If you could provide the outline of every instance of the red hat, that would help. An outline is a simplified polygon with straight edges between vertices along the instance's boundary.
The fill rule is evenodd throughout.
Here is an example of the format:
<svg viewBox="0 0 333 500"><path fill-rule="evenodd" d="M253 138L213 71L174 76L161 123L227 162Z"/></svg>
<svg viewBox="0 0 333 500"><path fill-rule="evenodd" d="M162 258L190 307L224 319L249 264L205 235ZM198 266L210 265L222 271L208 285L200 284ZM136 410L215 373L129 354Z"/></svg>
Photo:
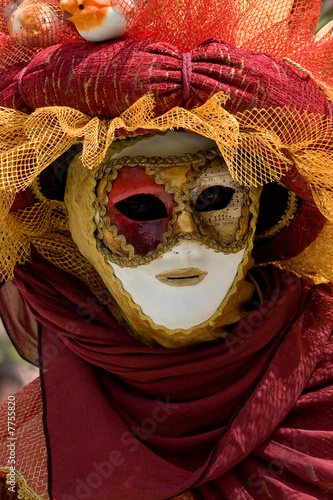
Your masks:
<svg viewBox="0 0 333 500"><path fill-rule="evenodd" d="M239 131L236 166L233 171L230 158L228 164L234 176L246 184L264 184L281 178L284 186L273 184L264 189L258 227L259 236L254 253L257 262L280 261L298 255L315 240L332 213L331 182L328 174L331 164L331 135L332 107L330 99L333 74L328 62L333 46L331 32L318 36L313 33L319 14L321 1L301 0L276 4L255 0L248 5L236 1L220 2L216 0L205 1L201 8L198 2L179 2L175 5L157 0L146 2L139 0L135 10L129 16L128 34L118 40L101 43L92 43L82 40L71 26L58 25L46 34L41 30L34 44L29 36L10 36L4 23L2 27L3 71L1 83L0 106L27 114L9 114L16 128L20 122L21 131L8 141L9 129L4 128L6 162L3 177L3 188L8 189L8 171L14 149L19 158L19 169L9 182L13 190L20 191L49 164L51 170L63 162L56 159L78 141L84 141L83 159L96 138L106 141L105 130L112 121L114 135L121 137L161 129L156 120L175 109L184 109L193 114L220 92L224 97L214 103L215 109L221 107ZM147 94L154 97L154 108L148 110L149 119L115 124L117 117L125 113L127 118L137 112L136 103ZM243 162L251 164L251 174L244 174ZM52 142L62 145L60 149L47 150ZM50 132L51 127L63 129L60 135ZM72 110L69 118L63 118L68 107ZM201 23L203 8L207 19L207 23ZM95 153L100 160L106 148ZM46 0L47 4L56 12L52 1ZM74 126L69 134L69 123ZM35 128L38 115L40 124Z"/></svg>

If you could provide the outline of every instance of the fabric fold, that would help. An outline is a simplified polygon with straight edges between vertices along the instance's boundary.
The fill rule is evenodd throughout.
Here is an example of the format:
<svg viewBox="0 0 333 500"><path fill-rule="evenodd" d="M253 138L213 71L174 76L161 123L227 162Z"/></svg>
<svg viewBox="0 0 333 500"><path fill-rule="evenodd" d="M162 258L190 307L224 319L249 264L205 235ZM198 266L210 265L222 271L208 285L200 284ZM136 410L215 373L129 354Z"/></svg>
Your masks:
<svg viewBox="0 0 333 500"><path fill-rule="evenodd" d="M257 453L264 458L274 454L283 456L282 448L269 446L263 453L263 444L295 405L322 355L333 325L331 285L321 285L312 289L310 281L268 267L264 272L268 286L262 307L250 313L234 327L225 341L184 349L148 348L127 334L81 283L42 261L18 268L14 281L41 326L41 349L43 361L44 403L47 407L46 430L52 466L52 482L49 486L54 498L65 500L81 498L90 491L100 500L106 500L111 497L132 500L134 490L137 498L144 500L165 500L192 488L205 499L222 497L212 495L211 490L223 491L231 486L230 479L239 467L247 469L253 461L251 453ZM254 487L247 483L241 487L251 491ZM89 433L89 441L82 440ZM299 466L307 461L299 459Z"/></svg>

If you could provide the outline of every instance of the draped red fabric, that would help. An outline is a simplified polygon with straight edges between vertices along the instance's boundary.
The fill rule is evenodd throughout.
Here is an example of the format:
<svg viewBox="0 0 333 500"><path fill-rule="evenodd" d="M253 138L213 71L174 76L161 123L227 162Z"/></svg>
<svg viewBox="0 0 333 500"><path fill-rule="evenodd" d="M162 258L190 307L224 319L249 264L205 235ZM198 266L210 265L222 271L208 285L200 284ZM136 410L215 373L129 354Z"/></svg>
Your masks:
<svg viewBox="0 0 333 500"><path fill-rule="evenodd" d="M303 202L300 207L297 215L289 227L282 230L270 241L255 241L252 255L257 263L278 261L290 258L300 254L309 245L313 242L320 233L326 221L325 217L320 213L314 203L308 202ZM271 210L274 205L270 201L266 207Z"/></svg>
<svg viewBox="0 0 333 500"><path fill-rule="evenodd" d="M40 324L40 346L42 358L46 433L49 446L49 478L51 497L60 500L75 500L85 498L131 500L165 500L190 489L198 499L285 499L333 498L332 439L332 375L332 344L329 340L333 324L332 285L311 286L311 282L271 268L265 269L266 299L260 308L250 313L233 328L226 340L185 349L148 348L127 334L79 281L43 262L35 262L17 269L14 282Z"/></svg>
<svg viewBox="0 0 333 500"><path fill-rule="evenodd" d="M246 51L219 39L209 39L199 44L185 60L182 52L168 43L125 40L104 43L62 44L49 47L39 52L26 67L16 67L2 73L0 85L0 105L25 111L47 106L71 106L88 115L103 118L112 118L119 115L146 93L152 93L156 100L155 115L162 114L175 106L184 105L184 94L187 108L202 104L210 97L220 91L227 92L230 98L225 108L234 113L248 109L287 106L292 109L326 115L330 113L330 107L323 93L309 75L290 65L264 53Z"/></svg>

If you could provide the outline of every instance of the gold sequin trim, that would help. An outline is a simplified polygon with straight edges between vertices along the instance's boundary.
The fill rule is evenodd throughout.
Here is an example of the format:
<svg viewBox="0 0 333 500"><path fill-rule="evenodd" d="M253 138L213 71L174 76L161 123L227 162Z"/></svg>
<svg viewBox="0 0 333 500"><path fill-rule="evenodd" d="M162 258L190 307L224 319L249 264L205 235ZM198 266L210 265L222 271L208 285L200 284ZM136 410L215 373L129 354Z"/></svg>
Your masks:
<svg viewBox="0 0 333 500"><path fill-rule="evenodd" d="M134 157L130 156L126 156L112 160L113 159L103 162L96 172L96 179L101 179L106 172L109 172L114 169L118 170L125 165L132 167L142 166L143 167L154 167L154 174L156 169L160 167L181 166L186 166L189 162L193 166L203 166L208 159L215 159L217 156L222 157L217 147L212 149L205 151L200 151L194 154L187 153L179 156L172 155L165 158L154 156L155 157L137 156Z"/></svg>
<svg viewBox="0 0 333 500"><path fill-rule="evenodd" d="M49 500L49 497L41 496L34 492L32 488L28 486L27 482L23 475L15 469L15 482L18 487L17 493L19 500ZM0 467L0 472L3 472L7 474L11 471L9 467ZM6 484L10 485L10 482L7 478Z"/></svg>
<svg viewBox="0 0 333 500"><path fill-rule="evenodd" d="M289 227L296 215L299 208L298 197L292 191L288 191L288 196L287 205L284 213L280 220L273 226L269 229L260 234L256 234L255 241L269 240L273 238L278 235L281 231L287 227Z"/></svg>
<svg viewBox="0 0 333 500"><path fill-rule="evenodd" d="M40 177L38 176L32 183L29 188L31 192L35 199L36 200L43 203L49 201L42 192L42 189L40 185Z"/></svg>

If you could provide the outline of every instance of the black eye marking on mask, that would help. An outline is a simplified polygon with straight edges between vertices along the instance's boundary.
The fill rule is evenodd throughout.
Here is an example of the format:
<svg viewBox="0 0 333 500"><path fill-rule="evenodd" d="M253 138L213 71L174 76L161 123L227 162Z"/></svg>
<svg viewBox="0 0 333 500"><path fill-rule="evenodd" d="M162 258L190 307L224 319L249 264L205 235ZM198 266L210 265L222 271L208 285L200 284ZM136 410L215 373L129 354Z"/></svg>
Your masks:
<svg viewBox="0 0 333 500"><path fill-rule="evenodd" d="M215 185L207 188L202 191L199 195L195 203L195 210L198 212L203 212L221 210L227 207L230 202L235 191L233 188L228 187L219 185Z"/></svg>
<svg viewBox="0 0 333 500"><path fill-rule="evenodd" d="M166 208L162 201L158 198L152 195L148 194L139 194L127 198L115 204L115 206L122 214L131 219L137 221L149 221L166 218L168 216Z"/></svg>

